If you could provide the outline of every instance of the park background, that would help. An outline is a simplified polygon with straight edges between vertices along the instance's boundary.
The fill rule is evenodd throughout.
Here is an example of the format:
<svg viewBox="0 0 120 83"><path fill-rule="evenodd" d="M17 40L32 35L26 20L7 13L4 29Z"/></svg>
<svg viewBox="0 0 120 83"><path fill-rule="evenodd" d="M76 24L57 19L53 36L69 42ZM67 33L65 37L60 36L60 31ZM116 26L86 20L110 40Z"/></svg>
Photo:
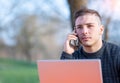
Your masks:
<svg viewBox="0 0 120 83"><path fill-rule="evenodd" d="M102 17L102 23L103 23L105 27L105 31L103 37L104 40L120 45L120 27L119 29L120 23L120 0L0 0L0 83L39 83L38 73L37 68L37 63L36 65L37 60L59 60L60 58L63 47L63 44L68 33L69 34L73 29L73 13L80 8L85 7L86 7L97 10L100 13Z"/></svg>

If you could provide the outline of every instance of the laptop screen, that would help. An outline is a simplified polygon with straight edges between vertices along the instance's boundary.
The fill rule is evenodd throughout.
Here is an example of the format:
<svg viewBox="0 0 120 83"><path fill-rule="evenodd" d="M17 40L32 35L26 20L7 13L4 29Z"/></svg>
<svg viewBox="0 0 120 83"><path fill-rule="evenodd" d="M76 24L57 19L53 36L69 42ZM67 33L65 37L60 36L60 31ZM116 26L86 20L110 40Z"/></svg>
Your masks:
<svg viewBox="0 0 120 83"><path fill-rule="evenodd" d="M38 63L38 71L39 75L40 83L103 83L102 78L101 68L101 64L99 59L94 59L96 60L92 59L88 60L89 59L85 60L84 59L80 60L38 60L37 65Z"/></svg>

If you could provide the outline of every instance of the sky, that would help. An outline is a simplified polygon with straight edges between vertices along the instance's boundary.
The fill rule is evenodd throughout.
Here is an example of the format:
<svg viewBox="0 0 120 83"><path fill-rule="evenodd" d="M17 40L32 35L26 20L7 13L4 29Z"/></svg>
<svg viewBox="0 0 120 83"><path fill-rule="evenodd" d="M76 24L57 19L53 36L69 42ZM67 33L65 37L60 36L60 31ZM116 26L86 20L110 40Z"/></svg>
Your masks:
<svg viewBox="0 0 120 83"><path fill-rule="evenodd" d="M107 17L109 17L109 15L112 19L113 20L120 20L120 9L119 11L120 5L120 0L99 0L93 1L91 0L92 3L88 5L90 6L87 6L93 9L96 9L98 11L103 15Z"/></svg>

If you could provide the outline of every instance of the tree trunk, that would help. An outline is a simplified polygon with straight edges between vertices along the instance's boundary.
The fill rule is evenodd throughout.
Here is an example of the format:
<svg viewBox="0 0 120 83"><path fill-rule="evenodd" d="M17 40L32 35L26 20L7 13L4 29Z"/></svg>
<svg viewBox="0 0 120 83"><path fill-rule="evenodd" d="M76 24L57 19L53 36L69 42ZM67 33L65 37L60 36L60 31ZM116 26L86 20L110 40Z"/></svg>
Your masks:
<svg viewBox="0 0 120 83"><path fill-rule="evenodd" d="M108 34L109 36L108 31L108 27L110 23L111 19L109 16L106 20L104 33L104 40L106 40L106 42L109 38L109 37Z"/></svg>
<svg viewBox="0 0 120 83"><path fill-rule="evenodd" d="M82 8L86 7L87 3L87 0L68 0L69 8L70 6L70 10L71 16L70 14L71 18L71 22L72 30L74 29L74 22L73 18L74 12L81 8Z"/></svg>

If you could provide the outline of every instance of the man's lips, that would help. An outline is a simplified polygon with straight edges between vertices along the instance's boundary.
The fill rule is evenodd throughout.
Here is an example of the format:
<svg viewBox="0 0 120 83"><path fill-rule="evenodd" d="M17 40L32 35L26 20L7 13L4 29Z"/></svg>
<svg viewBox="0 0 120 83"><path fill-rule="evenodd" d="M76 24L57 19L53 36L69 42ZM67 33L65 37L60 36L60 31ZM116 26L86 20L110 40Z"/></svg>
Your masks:
<svg viewBox="0 0 120 83"><path fill-rule="evenodd" d="M82 37L81 39L84 41L91 39L91 37Z"/></svg>

